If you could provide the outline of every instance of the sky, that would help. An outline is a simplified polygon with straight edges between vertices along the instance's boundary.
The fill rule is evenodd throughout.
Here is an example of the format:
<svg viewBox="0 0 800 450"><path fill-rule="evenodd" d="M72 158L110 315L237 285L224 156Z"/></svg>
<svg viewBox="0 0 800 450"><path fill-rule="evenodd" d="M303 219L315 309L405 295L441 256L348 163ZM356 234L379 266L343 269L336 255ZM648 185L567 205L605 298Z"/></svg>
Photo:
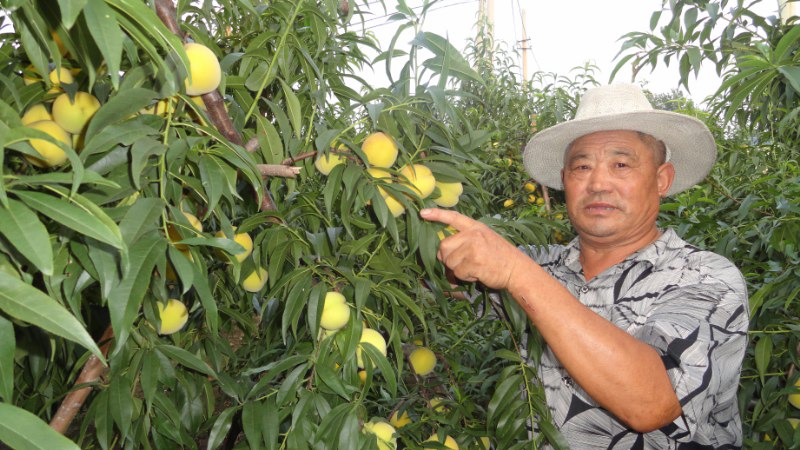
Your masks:
<svg viewBox="0 0 800 450"><path fill-rule="evenodd" d="M518 48L523 37L523 27L520 10L525 9L525 29L529 39L528 71L531 75L536 70L568 75L571 69L589 62L601 68L594 76L602 83L607 83L616 63L614 58L621 46L620 36L631 31L648 31L651 14L662 7L662 0L615 0L611 1L583 0L560 1L554 0L494 0L495 41L504 41L507 49ZM463 51L468 38L476 33L475 24L479 6L478 0L439 0L429 11L423 29L447 37L456 48ZM675 63L669 67L659 64L657 70L651 73L649 68L642 70L637 77L637 81L646 80L648 89L656 93L666 93L678 87L679 76ZM385 13L377 0L370 0L372 16L366 16L366 26L377 35L385 47L396 30L397 24L386 24ZM711 65L702 69L699 78L690 80L690 97L699 102L716 90L720 82ZM613 82L630 82L630 68L623 68ZM390 13L394 12L396 0L384 0ZM422 0L407 0L408 6L415 7L422 4ZM413 33L409 31L400 42L412 40ZM765 1L763 6L770 6L773 2ZM523 66L520 58L518 65Z"/></svg>

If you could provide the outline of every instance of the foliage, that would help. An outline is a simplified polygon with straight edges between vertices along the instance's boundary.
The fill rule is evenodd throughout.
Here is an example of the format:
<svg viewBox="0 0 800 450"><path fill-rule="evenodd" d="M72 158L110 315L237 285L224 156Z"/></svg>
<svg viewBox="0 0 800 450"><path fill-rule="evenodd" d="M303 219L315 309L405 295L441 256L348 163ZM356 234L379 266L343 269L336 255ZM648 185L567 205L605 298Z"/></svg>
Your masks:
<svg viewBox="0 0 800 450"><path fill-rule="evenodd" d="M434 202L417 197L390 168L396 182L388 185L366 174L361 143L369 133L380 130L394 137L401 151L398 164L425 163L438 179L466 184L458 209L474 217L488 217L495 207L479 176L491 167L480 158L496 133L499 124L481 124L458 106L484 85L484 80L446 39L422 29L423 17L401 5L394 18L400 25L390 48L369 62L364 51L380 47L349 22L359 10L332 0L261 2L177 2L181 33L211 49L221 59L223 106L241 140L212 126L217 110L205 96L201 106L182 92L188 62L180 39L164 20L164 0L58 1L11 0L4 3L0 103L3 182L0 186L0 392L5 410L24 409L49 422L74 385L91 352L103 359L95 339L113 329L105 377L90 381L93 392L67 435L82 448L375 448L375 440L361 431L361 423L404 409L415 421L398 433L403 446L414 449L434 432L451 433L463 448L479 448L478 436L500 436L502 448L537 446L528 440L527 423L547 414L540 392L531 387L520 393L534 371L509 351L524 330L524 317L481 300L458 302L434 254L441 225L421 222L415 211ZM68 93L91 92L102 104L73 145L57 144L68 154L69 165L48 169L34 167L25 156L38 157L29 139L54 140L23 125L19 117L32 105L50 102L57 94L48 77L27 85L22 79L60 67L71 69L76 81L59 87ZM343 293L353 313L346 327L330 336L319 328L324 296L329 289ZM548 222L535 217L522 221L484 218L517 242L544 243L548 238ZM159 304L177 298L188 306L188 321L182 332L159 336ZM378 329L390 344L387 358L368 345L363 382L354 355L363 327ZM440 362L432 375L422 378L409 371L404 356L417 344L433 348ZM380 63L402 67L389 88L375 88L360 77L360 68ZM324 177L314 169L314 159L330 151L344 152L347 161ZM267 285L255 294L243 290L241 280L262 267L268 272ZM25 414L0 426L0 441L13 442L12 429L38 425ZM254 252L241 262L235 257L243 248L231 239L234 230L252 235ZM264 171L277 165L300 168L296 178L263 177ZM395 219L377 187L398 198L408 211ZM414 32L412 53L397 52L393 45L407 29ZM47 449L49 434L30 432L21 438L29 445ZM529 412L525 415L505 407L513 399ZM444 398L445 411L428 406L434 397ZM523 139L521 126L503 120L503 126L516 127L515 140ZM185 213L196 215L203 227L199 231ZM558 434L543 424L550 437Z"/></svg>
<svg viewBox="0 0 800 450"><path fill-rule="evenodd" d="M625 35L620 54L625 53L619 60L614 72L628 63L632 64L635 73L648 66L654 68L661 63L677 62L682 84L689 90L690 75L698 73L704 63L713 64L717 73L724 77L724 81L710 100L710 110L715 115L719 115L725 123L732 121L741 129L764 135L776 140L797 141L800 110L797 105L800 88L800 51L800 27L796 26L797 17L782 21L777 15L761 16L755 11L766 6L759 0L748 3L727 0L707 1L662 1L662 8L652 14L649 32L632 32Z"/></svg>
<svg viewBox="0 0 800 450"><path fill-rule="evenodd" d="M61 439L43 431L93 355L103 360L103 331L113 330L105 377L91 382L93 392L67 435L82 448L376 448L375 438L361 432L361 423L407 411L414 422L398 431L401 448L416 448L434 432L451 433L463 448L481 448L477 438L489 435L496 448L536 448L543 443L564 446L550 423L534 366L520 356L525 345L534 358L543 345L510 299L495 302L470 287L452 287L434 257L441 226L420 221L415 211L434 202L414 195L392 167L393 184L367 175L360 143L374 130L392 135L401 150L398 164L425 163L439 180L465 183L458 210L491 224L513 241L535 244L569 239L560 193L549 196L550 204L530 203L519 154L531 133L571 118L581 92L596 83L591 65L566 76L541 73L525 84L514 75L513 55L496 46L484 31L463 56L445 38L425 30L424 13L400 3L392 15L398 31L384 50L352 20L362 14L358 5L337 0L177 2L181 31L212 49L222 62L224 107L242 141L211 126L214 111L181 93L188 63L179 38L158 17L162 0L58 0L5 0L0 25L0 142L3 146L0 197L0 441L50 448ZM786 419L799 417L786 400L797 377L798 296L797 31L738 4L678 1L655 14L650 33L629 33L620 64L652 65L678 58L686 87L700 55L727 75L707 114L673 92L653 99L709 121L720 144L720 160L707 182L663 204L662 220L689 240L733 259L745 274L751 292L752 342L746 359L740 399L748 445L765 449L779 441L788 449L800 441ZM34 167L25 156L39 156L28 141L48 136L22 125L20 117L30 106L54 99L49 79L26 85L22 78L62 66L73 70L76 82L61 86L66 92L87 91L99 97L101 107L67 153L69 164L52 170ZM348 324L330 336L318 327L327 290L341 291L352 311ZM160 336L158 306L173 297L189 306L187 327L174 335ZM366 345L366 370L361 374L354 356L363 327L377 328L389 343L388 357ZM419 344L433 349L439 361L432 375L419 378L408 367L405 356ZM269 273L267 285L257 293L245 292L240 281L261 266ZM326 177L315 170L314 159L332 151L347 158ZM368 66L384 67L392 82L389 87L372 87L360 74ZM253 236L254 254L238 262L241 246L230 239L234 228ZM396 197L407 210L394 218L378 188ZM274 165L299 168L296 178L261 175ZM161 99L174 106L161 115L142 112ZM537 422L542 434L530 441L527 423ZM199 233L183 212L195 214L204 226ZM654 33L664 13L673 14L667 26ZM409 53L398 49L402 38L413 42ZM472 301L455 300L461 290L470 291ZM429 401L439 398L445 409L432 408ZM536 199L547 195L536 185ZM768 433L773 443L759 442Z"/></svg>

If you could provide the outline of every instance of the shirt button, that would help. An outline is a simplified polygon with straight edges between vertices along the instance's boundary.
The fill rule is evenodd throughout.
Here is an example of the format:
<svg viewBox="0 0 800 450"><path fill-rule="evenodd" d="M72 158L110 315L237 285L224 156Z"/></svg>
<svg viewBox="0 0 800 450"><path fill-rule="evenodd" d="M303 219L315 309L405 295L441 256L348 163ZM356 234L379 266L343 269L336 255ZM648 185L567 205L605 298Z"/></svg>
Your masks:
<svg viewBox="0 0 800 450"><path fill-rule="evenodd" d="M588 286L584 285L580 288L580 293L582 294L586 294L589 290Z"/></svg>

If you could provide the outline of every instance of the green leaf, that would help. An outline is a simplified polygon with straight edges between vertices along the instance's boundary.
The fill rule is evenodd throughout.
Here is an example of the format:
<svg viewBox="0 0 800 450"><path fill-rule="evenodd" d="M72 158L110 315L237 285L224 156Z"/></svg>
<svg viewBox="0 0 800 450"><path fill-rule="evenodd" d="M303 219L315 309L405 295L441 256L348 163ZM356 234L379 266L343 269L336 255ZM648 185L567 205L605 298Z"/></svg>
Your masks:
<svg viewBox="0 0 800 450"><path fill-rule="evenodd" d="M162 199L158 198L138 198L134 204L129 209L119 224L119 228L125 242L132 244L138 240L140 236L149 231L155 230L158 226L158 221L164 208L164 203Z"/></svg>
<svg viewBox="0 0 800 450"><path fill-rule="evenodd" d="M376 347L369 343L359 343L365 364L368 359L377 366L386 381L386 385L384 387L392 397L396 397L397 393L397 382L395 372L392 368L387 359Z"/></svg>
<svg viewBox="0 0 800 450"><path fill-rule="evenodd" d="M296 137L300 139L302 131L302 111L299 100L289 85L288 85L281 79L280 81L283 91L285 97L288 114L290 120Z"/></svg>
<svg viewBox="0 0 800 450"><path fill-rule="evenodd" d="M13 324L2 316L0 316L0 397L10 404L13 400L14 372L14 359L16 346L16 342Z"/></svg>
<svg viewBox="0 0 800 450"><path fill-rule="evenodd" d="M481 84L485 83L482 77L469 66L469 64L455 47L446 39L440 36L430 32L421 32L412 40L412 44L425 48L431 51L435 56L423 62L424 66L432 69L441 74L446 67L446 71L456 74L459 79L466 81L472 81Z"/></svg>
<svg viewBox="0 0 800 450"><path fill-rule="evenodd" d="M49 57L37 38L37 34L41 40L45 39L45 27L41 22L41 17L37 14L31 14L33 5L26 2L23 6L23 12L17 11L14 15L14 25L19 35L21 47L38 73L49 73L48 67ZM49 79L45 78L45 83L50 87Z"/></svg>
<svg viewBox="0 0 800 450"><path fill-rule="evenodd" d="M29 186L33 186L57 184L62 184L66 185L74 182L74 175L71 173L42 173L38 174L19 176L15 182ZM95 172L90 170L86 170L82 179L82 184L91 184L118 189L120 188L119 184L104 178Z"/></svg>
<svg viewBox="0 0 800 450"><path fill-rule="evenodd" d="M226 179L223 167L223 163L217 158L211 155L204 155L200 160L198 165L200 170L201 181L206 193L208 200L207 210L209 214L214 210L222 195L226 184Z"/></svg>
<svg viewBox="0 0 800 450"><path fill-rule="evenodd" d="M246 88L252 91L258 91L262 85L267 86L270 84L277 74L277 65L271 65L265 62L260 64L250 72L244 84Z"/></svg>
<svg viewBox="0 0 800 450"><path fill-rule="evenodd" d="M211 332L218 333L219 314L216 302L209 287L207 274L202 272L196 264L191 264L193 285L199 297L205 311L205 319ZM176 260L181 256L175 256L171 259ZM175 264L176 270L178 266ZM184 280L183 276L181 279Z"/></svg>
<svg viewBox="0 0 800 450"><path fill-rule="evenodd" d="M763 385L765 374L767 373L770 360L772 355L773 343L771 338L768 334L760 337L755 347L755 361L757 370L762 383Z"/></svg>
<svg viewBox="0 0 800 450"><path fill-rule="evenodd" d="M188 59L183 48L183 44L180 38L170 31L149 6L139 0L115 0L108 4L118 12L117 20L122 28L128 33L133 41L141 47L158 66L159 72L163 72L164 87L166 91L176 92L182 85L181 75L188 72ZM163 54L173 55L172 61L168 63L155 45L159 46L164 50ZM179 59L173 63L175 55ZM181 66L176 70L176 62Z"/></svg>
<svg viewBox="0 0 800 450"><path fill-rule="evenodd" d="M278 448L279 426L279 417L280 411L275 403L274 398L271 397L266 400L265 405L262 411L261 420L261 430L267 450L275 450Z"/></svg>
<svg viewBox="0 0 800 450"><path fill-rule="evenodd" d="M76 444L50 427L47 423L28 411L7 403L0 403L0 441L14 449L67 450L81 450Z"/></svg>
<svg viewBox="0 0 800 450"><path fill-rule="evenodd" d="M108 307L113 328L116 337L114 354L124 347L124 342L128 339L129 330L139 312L142 300L149 287L152 272L157 260L164 255L167 243L163 237L154 231L145 235L135 244L130 249L129 258L130 262L121 279L121 283L114 287L108 297Z"/></svg>
<svg viewBox="0 0 800 450"><path fill-rule="evenodd" d="M232 424L233 415L237 411L238 407L232 406L223 411L216 419L211 429L208 442L207 449L211 450L219 448L227 436Z"/></svg>
<svg viewBox="0 0 800 450"><path fill-rule="evenodd" d="M142 360L142 369L140 373L140 383L142 390L143 397L148 404L152 403L154 397L158 386L158 379L160 370L160 366L158 356L153 350L146 350Z"/></svg>
<svg viewBox="0 0 800 450"><path fill-rule="evenodd" d="M251 449L257 449L261 448L261 442L260 417L264 412L264 404L256 401L252 401L244 404L242 411L242 427L245 433L245 436L249 444Z"/></svg>
<svg viewBox="0 0 800 450"><path fill-rule="evenodd" d="M86 330L76 318L68 312L66 308L39 290L4 272L0 271L0 309L9 315L17 319L37 326L49 332L82 345L105 363L105 359L94 341Z"/></svg>
<svg viewBox="0 0 800 450"><path fill-rule="evenodd" d="M92 155L96 154L105 153L112 149L118 144L129 146L138 140L148 136L154 136L158 133L157 129L144 125L133 120L115 125L109 125L105 127L96 135L87 136L87 142L80 156L85 159ZM141 97L129 99L133 102L141 99ZM97 114L94 115L92 123L97 119ZM107 102L98 113L109 104ZM113 97L109 102L117 98ZM130 106L127 104L120 106ZM152 91L146 91L152 93Z"/></svg>
<svg viewBox="0 0 800 450"><path fill-rule="evenodd" d="M158 345L155 348L164 355L173 360L186 367L207 375L216 379L217 375L209 365L193 354L179 347L168 345Z"/></svg>
<svg viewBox="0 0 800 450"><path fill-rule="evenodd" d="M290 373L286 377L283 381L276 395L276 403L281 406L285 406L289 402L293 401L297 395L299 386L304 382L303 376L308 370L309 363L305 363L297 367Z"/></svg>
<svg viewBox="0 0 800 450"><path fill-rule="evenodd" d="M791 85L796 92L800 93L800 66L782 66L778 68L780 73L784 75ZM800 29L800 27L796 28Z"/></svg>
<svg viewBox="0 0 800 450"><path fill-rule="evenodd" d="M517 375L514 375L500 382L497 386L488 405L487 417L487 421L490 426L496 422L496 416L504 411L512 398L519 395L519 388L522 383L521 377Z"/></svg>
<svg viewBox="0 0 800 450"><path fill-rule="evenodd" d="M63 26L67 29L71 29L74 24L81 11L89 0L58 0L59 8L61 12L61 18Z"/></svg>
<svg viewBox="0 0 800 450"><path fill-rule="evenodd" d="M284 158L284 148L279 133L273 124L261 116L257 116L259 131L258 136L261 153L266 163L271 164L280 164Z"/></svg>
<svg viewBox="0 0 800 450"><path fill-rule="evenodd" d="M86 131L87 140L86 145L88 149L93 144L93 140L108 126L126 119L146 106L159 96L156 92L142 88L130 88L119 92L102 105L92 118Z"/></svg>
<svg viewBox="0 0 800 450"><path fill-rule="evenodd" d="M299 279L294 282L294 284L286 297L286 302L282 318L282 335L284 342L287 342L288 336L288 330L290 326L294 332L296 332L297 324L301 314L308 300L308 292L311 285L311 273L305 270Z"/></svg>
<svg viewBox="0 0 800 450"><path fill-rule="evenodd" d="M119 249L124 249L125 245L118 228L110 218L97 207L89 201L77 194L70 199L73 201L65 201L43 193L28 191L14 191L15 195L21 199L26 205L34 209L43 215L69 228Z"/></svg>
<svg viewBox="0 0 800 450"><path fill-rule="evenodd" d="M357 442L359 442L360 434L360 425L358 413L358 408L353 405L347 405L351 408L343 419L339 436L339 448L345 448L352 447Z"/></svg>
<svg viewBox="0 0 800 450"><path fill-rule="evenodd" d="M154 155L158 156L162 155L166 152L166 148L160 141L148 137L137 140L130 149L130 167L131 175L134 185L138 190L141 186L141 173L148 161L150 157Z"/></svg>
<svg viewBox="0 0 800 450"><path fill-rule="evenodd" d="M46 276L53 276L53 256L49 233L45 227L39 220L36 214L19 201L8 199L7 208L0 206L0 231L13 246L40 271Z"/></svg>
<svg viewBox="0 0 800 450"><path fill-rule="evenodd" d="M118 88L120 79L120 67L122 55L123 33L118 24L115 12L106 4L105 0L89 0L84 9L84 17L86 21L88 29L105 60L107 71L110 75L114 88Z"/></svg>
<svg viewBox="0 0 800 450"><path fill-rule="evenodd" d="M103 245L87 245L89 256L101 286L101 294L103 299L107 299L113 287L117 285L120 279L119 264L116 252L110 247Z"/></svg>
<svg viewBox="0 0 800 450"><path fill-rule="evenodd" d="M169 246L168 249L169 260L182 283L182 293L184 294L193 286L195 277L195 272L201 270L195 268L195 266L185 254L177 249L173 246ZM200 277L201 283L205 277Z"/></svg>
<svg viewBox="0 0 800 450"><path fill-rule="evenodd" d="M125 376L118 376L113 378L109 386L108 406L112 417L119 428L121 436L124 440L128 433L133 415L133 388L129 379Z"/></svg>

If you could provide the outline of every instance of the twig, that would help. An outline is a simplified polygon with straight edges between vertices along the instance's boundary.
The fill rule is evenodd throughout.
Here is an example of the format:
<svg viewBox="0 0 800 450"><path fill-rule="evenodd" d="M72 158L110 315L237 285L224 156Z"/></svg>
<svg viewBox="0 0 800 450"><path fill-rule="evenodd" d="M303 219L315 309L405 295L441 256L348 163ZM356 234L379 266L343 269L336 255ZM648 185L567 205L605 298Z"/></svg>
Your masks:
<svg viewBox="0 0 800 450"><path fill-rule="evenodd" d="M318 152L316 151L309 151L311 152L302 153L298 155L284 159L280 164L287 165L291 165L298 161L312 157L316 156Z"/></svg>
<svg viewBox="0 0 800 450"><path fill-rule="evenodd" d="M295 178L299 173L301 169L300 167L291 166L276 164L258 164L257 166L263 178L270 176L277 176L287 178Z"/></svg>
<svg viewBox="0 0 800 450"><path fill-rule="evenodd" d="M73 391L68 394L64 399L50 422L50 427L62 434L66 433L71 423L81 408L92 389L91 385ZM104 374L107 369L96 355L91 355L88 359L74 385L75 386L94 383ZM100 349L104 357L107 355L113 336L113 328L109 325L100 339L101 345Z"/></svg>

